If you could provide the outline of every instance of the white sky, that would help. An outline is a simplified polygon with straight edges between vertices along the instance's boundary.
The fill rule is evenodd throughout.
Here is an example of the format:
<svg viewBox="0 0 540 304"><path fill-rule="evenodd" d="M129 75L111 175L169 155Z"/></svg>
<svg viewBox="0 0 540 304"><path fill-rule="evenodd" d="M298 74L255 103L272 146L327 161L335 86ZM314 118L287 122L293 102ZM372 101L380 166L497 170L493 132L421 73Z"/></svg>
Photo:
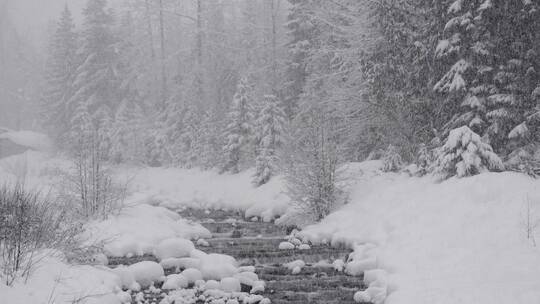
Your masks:
<svg viewBox="0 0 540 304"><path fill-rule="evenodd" d="M11 19L15 24L20 35L33 42L36 47L42 48L47 40L47 28L50 23L56 21L59 17L64 5L67 3L76 19L80 19L81 12L87 0L8 0L10 9L9 14ZM109 2L118 2L114 0L109 0Z"/></svg>

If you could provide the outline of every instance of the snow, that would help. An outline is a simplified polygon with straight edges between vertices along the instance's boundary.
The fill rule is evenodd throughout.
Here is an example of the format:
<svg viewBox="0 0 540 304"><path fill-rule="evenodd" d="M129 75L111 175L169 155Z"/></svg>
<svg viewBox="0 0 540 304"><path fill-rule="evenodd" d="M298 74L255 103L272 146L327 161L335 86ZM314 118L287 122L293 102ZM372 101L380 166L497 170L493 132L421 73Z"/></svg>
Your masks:
<svg viewBox="0 0 540 304"><path fill-rule="evenodd" d="M356 172L358 177L350 192L350 203L327 217L321 223L307 227L300 235L315 243L330 240L335 244L357 245L346 268L350 272L364 270L370 288L365 292L357 293L356 299L368 297L375 302L388 293L385 304L397 304L512 303L523 304L540 303L540 252L526 236L526 199L530 201L533 221L540 221L540 181L515 173L486 173L466 178L453 178L439 183L432 177L412 178L403 174L383 173L373 168L373 163L351 164L351 172ZM538 239L538 226L533 234Z"/></svg>
<svg viewBox="0 0 540 304"><path fill-rule="evenodd" d="M290 201L284 190L283 180L277 176L268 183L257 188L252 185L254 170L247 170L237 174L220 174L216 171L205 171L197 169L162 168L119 168L116 175L121 180L130 180L130 189L132 194L127 200L136 203L146 203L176 209L187 207L244 210L246 218L258 217L267 222L284 213L288 207Z"/></svg>
<svg viewBox="0 0 540 304"><path fill-rule="evenodd" d="M189 287L188 286L188 280L181 274L172 274L168 276L167 276L166 280L162 287L164 289L172 290Z"/></svg>
<svg viewBox="0 0 540 304"><path fill-rule="evenodd" d="M162 267L158 263L150 261L144 261L128 266L129 270L132 274L135 281L142 287L147 287L151 286L154 282L162 282L164 279L164 271Z"/></svg>
<svg viewBox="0 0 540 304"><path fill-rule="evenodd" d="M254 281L250 293L261 293L265 291L265 282L260 280L256 281Z"/></svg>
<svg viewBox="0 0 540 304"><path fill-rule="evenodd" d="M238 273L238 266L236 260L232 257L227 255L219 254L207 254L201 258L201 263L200 270L204 279L212 279L219 280L223 278L233 276Z"/></svg>
<svg viewBox="0 0 540 304"><path fill-rule="evenodd" d="M291 271L293 275L299 274L301 272L302 268L306 266L306 263L302 260L296 260L282 265Z"/></svg>
<svg viewBox="0 0 540 304"><path fill-rule="evenodd" d="M30 131L23 130L21 131L14 131L10 130L6 132L0 133L0 139L6 139L18 145L26 147L36 151L49 152L53 149L53 143L46 134Z"/></svg>
<svg viewBox="0 0 540 304"><path fill-rule="evenodd" d="M278 247L279 250L291 250L295 249L295 245L289 242L281 242Z"/></svg>
<svg viewBox="0 0 540 304"><path fill-rule="evenodd" d="M194 283L198 280L202 280L203 276L201 272L197 269L193 268L190 268L186 269L181 273L187 280L190 284Z"/></svg>
<svg viewBox="0 0 540 304"><path fill-rule="evenodd" d="M252 286L253 286L254 282L259 281L258 275L256 273L252 272L242 272L235 275L233 276L236 278L240 281L240 283L245 285Z"/></svg>
<svg viewBox="0 0 540 304"><path fill-rule="evenodd" d="M221 290L222 290L226 292L240 292L241 290L241 286L240 282L237 278L229 277L228 278L224 278L220 280Z"/></svg>
<svg viewBox="0 0 540 304"><path fill-rule="evenodd" d="M160 261L166 259L172 258L176 258L189 257L191 251L196 248L190 240L178 238L170 238L172 239L167 239L160 242L155 250L155 255Z"/></svg>
<svg viewBox="0 0 540 304"><path fill-rule="evenodd" d="M298 247L299 250L309 250L311 249L310 245L306 244L300 244Z"/></svg>
<svg viewBox="0 0 540 304"><path fill-rule="evenodd" d="M220 289L221 285L220 282L219 282L215 280L209 280L205 282L204 289L209 290L211 290Z"/></svg>
<svg viewBox="0 0 540 304"><path fill-rule="evenodd" d="M191 223L183 219L176 213L162 207L157 207L144 204L128 206L121 210L120 214L111 217L104 221L93 221L86 225L86 231L83 237L94 243L105 242L105 253L110 256L119 256L153 254L155 250L162 241L169 239L183 238L188 239L202 237L210 237L211 235L209 231L198 224ZM164 252L158 252L159 255L163 254L162 258L167 258L166 253L175 253L164 251L176 249L176 254L186 253L180 248L161 248ZM191 242L183 240L177 240L178 244L172 244L173 247L176 245L187 246L188 242L193 246ZM162 246L170 245L165 242Z"/></svg>
<svg viewBox="0 0 540 304"><path fill-rule="evenodd" d="M200 267L200 259L196 258L167 258L169 259L164 259L160 261L161 266L165 269L173 269L173 268L177 269L198 268Z"/></svg>
<svg viewBox="0 0 540 304"><path fill-rule="evenodd" d="M6 286L3 282L0 282L0 295L2 303L17 304L40 303L71 304L82 298L87 297L85 301L80 302L86 304L94 303L109 304L121 304L118 293L120 284L118 276L104 268L100 267L86 266L76 266L65 263L63 257L50 257L41 261L40 266L34 272L26 283L18 282L11 287ZM44 302L49 298L51 302Z"/></svg>

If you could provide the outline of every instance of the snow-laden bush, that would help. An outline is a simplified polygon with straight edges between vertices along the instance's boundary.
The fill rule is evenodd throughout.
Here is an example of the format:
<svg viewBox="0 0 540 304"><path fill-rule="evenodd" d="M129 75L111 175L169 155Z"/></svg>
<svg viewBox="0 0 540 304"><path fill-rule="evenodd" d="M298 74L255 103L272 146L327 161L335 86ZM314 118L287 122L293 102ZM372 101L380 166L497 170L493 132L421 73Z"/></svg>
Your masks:
<svg viewBox="0 0 540 304"><path fill-rule="evenodd" d="M436 164L435 172L439 174L444 178L448 178L452 176L462 177L475 175L487 171L497 171L503 169L503 165L501 160L493 151L492 147L488 144L483 142L480 136L466 126L451 130L446 142L440 149Z"/></svg>
<svg viewBox="0 0 540 304"><path fill-rule="evenodd" d="M383 156L383 171L386 172L398 172L403 166L403 162L398 150L395 146L391 145L389 145Z"/></svg>

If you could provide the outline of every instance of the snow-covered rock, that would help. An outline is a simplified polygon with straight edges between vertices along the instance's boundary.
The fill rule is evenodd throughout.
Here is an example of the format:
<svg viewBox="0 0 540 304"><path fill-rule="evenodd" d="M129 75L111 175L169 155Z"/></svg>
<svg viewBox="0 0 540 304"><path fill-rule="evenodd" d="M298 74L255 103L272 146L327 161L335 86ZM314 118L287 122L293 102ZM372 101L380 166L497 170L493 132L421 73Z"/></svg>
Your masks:
<svg viewBox="0 0 540 304"><path fill-rule="evenodd" d="M200 259L194 258L169 258L162 260L160 263L164 269L168 269L177 268L175 269L199 268L201 263Z"/></svg>
<svg viewBox="0 0 540 304"><path fill-rule="evenodd" d="M129 269L132 273L134 280L143 287L147 287L151 286L155 282L160 282L164 280L164 271L160 264L150 261L144 261L129 266Z"/></svg>
<svg viewBox="0 0 540 304"><path fill-rule="evenodd" d="M280 251L281 250L291 250L295 249L295 245L289 242L281 242L278 247Z"/></svg>
<svg viewBox="0 0 540 304"><path fill-rule="evenodd" d="M344 270L345 264L343 260L341 259L336 259L332 264L333 267L336 271L341 272Z"/></svg>
<svg viewBox="0 0 540 304"><path fill-rule="evenodd" d="M219 280L223 278L233 276L238 273L237 262L233 257L227 255L219 254L208 254L200 259L201 263L199 268L202 274L204 279L212 279Z"/></svg>
<svg viewBox="0 0 540 304"><path fill-rule="evenodd" d="M204 239L198 239L196 243L197 243L198 247L199 246L207 247L211 245Z"/></svg>
<svg viewBox="0 0 540 304"><path fill-rule="evenodd" d="M264 281L258 280L260 281L254 281L250 293L254 294L257 293L261 293L265 291L265 287L266 285Z"/></svg>
<svg viewBox="0 0 540 304"><path fill-rule="evenodd" d="M241 286L240 281L236 278L231 277L227 277L220 280L221 290L222 290L226 292L240 292L241 290Z"/></svg>
<svg viewBox="0 0 540 304"><path fill-rule="evenodd" d="M353 297L354 301L360 303L367 303L371 302L371 298L370 294L366 291L359 291L355 293Z"/></svg>
<svg viewBox="0 0 540 304"><path fill-rule="evenodd" d="M361 275L367 270L369 270L377 268L377 262L376 258L365 258L367 259L359 260L354 260L348 263L345 267L345 272L350 275L357 276Z"/></svg>
<svg viewBox="0 0 540 304"><path fill-rule="evenodd" d="M189 282L188 281L183 274L172 274L168 276L167 276L166 280L162 287L164 289L172 290L177 289L184 288L188 287Z"/></svg>
<svg viewBox="0 0 540 304"><path fill-rule="evenodd" d="M235 275L233 276L239 280L241 284L252 286L254 282L259 280L258 276L256 273L252 272L242 272Z"/></svg>
<svg viewBox="0 0 540 304"><path fill-rule="evenodd" d="M215 280L209 280L205 282L204 288L205 290L209 290L220 289L221 287L221 283Z"/></svg>
<svg viewBox="0 0 540 304"><path fill-rule="evenodd" d="M193 268L190 268L183 270L181 274L187 279L188 283L194 283L198 280L202 280L203 278L203 276L200 270Z"/></svg>
<svg viewBox="0 0 540 304"><path fill-rule="evenodd" d="M299 250L310 250L311 248L309 244L300 244L298 247Z"/></svg>
<svg viewBox="0 0 540 304"><path fill-rule="evenodd" d="M178 238L170 238L172 239L167 239L160 242L157 247L155 251L155 256L160 260L171 258L178 258L189 257L191 252L195 247L191 241L186 239Z"/></svg>
<svg viewBox="0 0 540 304"><path fill-rule="evenodd" d="M284 264L284 267L288 268L292 273L294 275L298 274L301 272L302 268L306 265L304 261L302 260L297 260Z"/></svg>

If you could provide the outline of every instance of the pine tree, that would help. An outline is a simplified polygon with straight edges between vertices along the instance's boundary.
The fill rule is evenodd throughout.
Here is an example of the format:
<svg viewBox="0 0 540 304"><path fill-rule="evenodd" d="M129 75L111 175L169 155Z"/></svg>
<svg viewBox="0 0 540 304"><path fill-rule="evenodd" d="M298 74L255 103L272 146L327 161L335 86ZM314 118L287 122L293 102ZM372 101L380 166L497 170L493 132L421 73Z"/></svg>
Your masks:
<svg viewBox="0 0 540 304"><path fill-rule="evenodd" d="M540 27L540 3L532 1L519 1L512 4L507 2L494 4L495 11L494 15L497 25L494 29L495 43L499 61L494 78L496 89L488 98L491 110L488 114L491 124L488 131L491 144L500 152L504 154L511 153L515 144L509 146L510 141L514 141L518 147L528 144L538 125L531 117L539 100L534 93L536 87L540 81L540 46L538 42Z"/></svg>
<svg viewBox="0 0 540 304"><path fill-rule="evenodd" d="M194 106L188 105L185 110L183 117L181 134L179 138L181 163L184 167L189 168L196 166L198 163L201 150L200 125L200 118Z"/></svg>
<svg viewBox="0 0 540 304"><path fill-rule="evenodd" d="M88 0L86 7L83 11L84 21L81 36L82 44L79 53L81 63L77 69L74 86L76 91L70 102L75 105L84 102L88 103L88 109L91 114L95 113L102 106L108 105L112 110L116 108L122 99L118 89L120 86L117 77L116 69L118 64L117 50L117 41L112 32L113 18L106 8L106 0Z"/></svg>
<svg viewBox="0 0 540 304"><path fill-rule="evenodd" d="M449 70L434 87L436 91L447 94L449 100L452 104L452 113L456 113L447 126L446 131L463 126L468 126L477 133L483 135L487 126L487 97L493 88L491 80L493 69L492 55L494 46L491 39L491 34L488 30L489 15L492 9L487 3L491 1L478 2L470 0L464 1L459 0L451 2L446 12L450 17L445 26L446 39L440 41L436 50L436 57L441 58L455 58Z"/></svg>
<svg viewBox="0 0 540 304"><path fill-rule="evenodd" d="M46 89L42 101L42 116L43 122L50 134L60 141L65 140L70 130L70 124L74 109L67 104L73 93L73 81L76 64L76 38L75 27L70 10L66 4L63 11L55 32L51 40L49 48L49 57L47 62L45 83Z"/></svg>
<svg viewBox="0 0 540 304"><path fill-rule="evenodd" d="M258 128L257 132L259 140L256 161L256 171L253 182L257 186L267 183L276 172L278 159L277 158L277 151L281 146L283 142L283 135L285 123L285 114L281 107L278 99L273 95L266 95L264 98L264 107L261 111L257 124Z"/></svg>
<svg viewBox="0 0 540 304"><path fill-rule="evenodd" d="M239 172L242 161L246 161L249 155L249 147L252 135L253 114L252 111L252 99L249 82L245 77L240 80L229 112L228 119L229 122L226 128L224 135L226 139L226 143L222 150L225 152L225 163L222 169L233 173Z"/></svg>
<svg viewBox="0 0 540 304"><path fill-rule="evenodd" d="M466 126L461 127L450 131L447 141L441 149L437 160L435 172L439 174L444 178L448 178L452 176L463 177L474 175L490 170L503 170L503 165L501 159L493 151L492 147L488 144L482 141L481 137Z"/></svg>
<svg viewBox="0 0 540 304"><path fill-rule="evenodd" d="M317 30L311 21L310 10L310 1L304 0L289 0L291 7L287 20L286 26L288 31L287 34L290 40L288 44L289 59L287 65L285 89L284 90L285 100L284 98L285 111L289 119L292 119L296 113L300 97L303 91L308 74L307 67L307 60L309 52L312 47L312 41L316 35Z"/></svg>

